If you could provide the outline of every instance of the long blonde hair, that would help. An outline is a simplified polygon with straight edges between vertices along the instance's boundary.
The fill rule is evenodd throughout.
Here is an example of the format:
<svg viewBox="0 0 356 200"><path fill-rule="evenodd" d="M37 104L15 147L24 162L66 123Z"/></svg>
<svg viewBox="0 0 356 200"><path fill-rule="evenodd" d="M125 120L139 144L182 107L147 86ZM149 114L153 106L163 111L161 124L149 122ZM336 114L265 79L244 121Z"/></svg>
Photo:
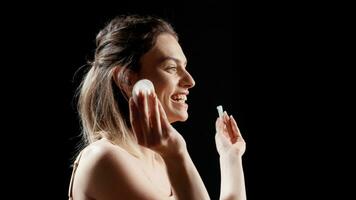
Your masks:
<svg viewBox="0 0 356 200"><path fill-rule="evenodd" d="M96 45L95 58L78 89L78 110L82 126L82 134L84 145L85 146L102 138L106 138L113 143L122 147L135 156L140 157L140 153L135 135L132 133L129 118L128 103L124 93L114 82L113 77L115 68L120 68L120 81L125 79L127 68L135 72L139 72L140 65L139 61L142 55L148 51L154 46L157 36L162 33L170 33L178 39L177 35L169 23L163 20L155 17L145 17L134 15L130 16L120 16L115 18L100 31L96 38Z"/></svg>

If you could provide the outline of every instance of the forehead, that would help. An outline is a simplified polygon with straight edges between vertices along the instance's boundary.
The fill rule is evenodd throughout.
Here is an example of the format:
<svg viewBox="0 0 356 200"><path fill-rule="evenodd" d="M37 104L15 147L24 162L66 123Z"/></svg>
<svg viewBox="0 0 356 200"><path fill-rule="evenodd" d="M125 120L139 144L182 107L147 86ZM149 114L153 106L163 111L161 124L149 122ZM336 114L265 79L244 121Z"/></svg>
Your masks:
<svg viewBox="0 0 356 200"><path fill-rule="evenodd" d="M160 34L157 38L156 42L152 49L150 49L147 53L142 56L141 61L142 65L149 64L157 64L159 63L166 58L169 57L175 58L178 61L183 65L186 63L186 58L181 47L175 37L169 34Z"/></svg>

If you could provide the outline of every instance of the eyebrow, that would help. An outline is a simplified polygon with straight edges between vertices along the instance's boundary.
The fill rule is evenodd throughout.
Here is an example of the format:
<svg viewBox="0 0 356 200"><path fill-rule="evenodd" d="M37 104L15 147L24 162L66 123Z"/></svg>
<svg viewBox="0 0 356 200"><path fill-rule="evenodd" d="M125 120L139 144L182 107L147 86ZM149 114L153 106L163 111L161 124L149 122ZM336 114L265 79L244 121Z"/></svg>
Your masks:
<svg viewBox="0 0 356 200"><path fill-rule="evenodd" d="M174 57L168 56L164 57L163 58L159 60L159 64L160 63L164 62L168 60L172 60L177 63L181 63L182 62L178 59ZM187 59L184 63L184 66L188 65L187 64Z"/></svg>

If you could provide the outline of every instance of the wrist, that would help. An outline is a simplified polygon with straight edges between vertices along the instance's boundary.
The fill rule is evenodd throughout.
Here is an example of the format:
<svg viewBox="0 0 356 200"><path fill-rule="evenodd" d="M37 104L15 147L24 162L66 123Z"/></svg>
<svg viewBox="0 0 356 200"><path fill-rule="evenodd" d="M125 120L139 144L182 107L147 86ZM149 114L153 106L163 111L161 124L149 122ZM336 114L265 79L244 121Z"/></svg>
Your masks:
<svg viewBox="0 0 356 200"><path fill-rule="evenodd" d="M160 153L161 157L165 160L182 160L189 155L186 146L182 146L181 148L173 150L173 149L169 151L161 152Z"/></svg>
<svg viewBox="0 0 356 200"><path fill-rule="evenodd" d="M227 154L220 155L219 159L221 163L226 163L226 162L230 163L234 163L238 162L241 163L242 161L242 156L241 154L231 153L225 153Z"/></svg>
<svg viewBox="0 0 356 200"><path fill-rule="evenodd" d="M179 137L173 138L168 139L165 144L159 148L156 149L156 152L160 154L162 158L168 158L166 159L173 158L177 158L181 157L185 154L188 153L186 144L182 136Z"/></svg>

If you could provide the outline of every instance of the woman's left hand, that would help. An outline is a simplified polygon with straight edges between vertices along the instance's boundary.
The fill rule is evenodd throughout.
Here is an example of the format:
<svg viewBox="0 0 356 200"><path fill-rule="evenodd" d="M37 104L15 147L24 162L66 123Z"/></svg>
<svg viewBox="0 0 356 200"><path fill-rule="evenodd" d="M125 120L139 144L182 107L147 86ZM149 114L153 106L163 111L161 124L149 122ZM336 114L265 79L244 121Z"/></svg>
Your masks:
<svg viewBox="0 0 356 200"><path fill-rule="evenodd" d="M155 93L147 94L140 92L138 96L137 106L132 97L129 102L130 106L130 122L133 130L137 138L138 144L151 149L159 154L163 157L174 157L186 151L186 144L184 139L181 135L169 122L164 109Z"/></svg>
<svg viewBox="0 0 356 200"><path fill-rule="evenodd" d="M216 121L216 132L215 139L217 150L220 156L220 157L225 156L229 154L234 154L238 156L242 156L244 153L246 148L246 144L240 133L239 129L235 120L232 116L228 116L226 112L225 111L222 117L218 117Z"/></svg>

